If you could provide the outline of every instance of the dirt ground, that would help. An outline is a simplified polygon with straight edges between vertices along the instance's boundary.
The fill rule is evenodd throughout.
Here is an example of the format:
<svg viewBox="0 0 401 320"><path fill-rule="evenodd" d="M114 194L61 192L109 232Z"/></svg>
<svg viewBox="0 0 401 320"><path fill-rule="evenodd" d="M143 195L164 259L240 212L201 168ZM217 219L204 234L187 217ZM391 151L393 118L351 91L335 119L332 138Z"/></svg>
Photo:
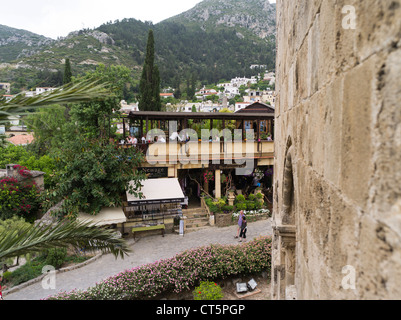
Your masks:
<svg viewBox="0 0 401 320"><path fill-rule="evenodd" d="M256 275L254 276L246 276L241 279L238 277L227 280L226 279L223 283L219 283L220 286L222 286L224 294L224 300L270 300L270 279L265 276L261 275ZM251 281L249 280L254 279L257 284L258 284L256 288L253 292L249 292L244 294L238 294L236 288L236 283L241 282L245 283Z"/></svg>
<svg viewBox="0 0 401 320"><path fill-rule="evenodd" d="M218 281L217 282L223 289L224 296L223 300L270 300L270 279L266 272L261 274L252 275L242 276L244 277L238 276L230 277L230 278ZM168 294L164 294L158 297L157 300L193 300L192 290L178 294L172 293ZM244 294L238 294L236 288L236 283L247 283L252 279L254 279L257 284L256 289L252 292L248 292Z"/></svg>

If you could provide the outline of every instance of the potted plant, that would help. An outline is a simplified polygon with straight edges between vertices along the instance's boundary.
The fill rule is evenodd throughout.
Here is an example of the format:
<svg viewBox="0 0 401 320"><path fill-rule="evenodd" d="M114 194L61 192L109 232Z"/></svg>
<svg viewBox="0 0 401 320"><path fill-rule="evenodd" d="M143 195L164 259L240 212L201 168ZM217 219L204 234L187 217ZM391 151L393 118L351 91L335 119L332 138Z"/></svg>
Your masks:
<svg viewBox="0 0 401 320"><path fill-rule="evenodd" d="M204 174L203 176L204 178L204 182L206 183L210 181L213 181L214 179L214 175L212 171L207 170Z"/></svg>

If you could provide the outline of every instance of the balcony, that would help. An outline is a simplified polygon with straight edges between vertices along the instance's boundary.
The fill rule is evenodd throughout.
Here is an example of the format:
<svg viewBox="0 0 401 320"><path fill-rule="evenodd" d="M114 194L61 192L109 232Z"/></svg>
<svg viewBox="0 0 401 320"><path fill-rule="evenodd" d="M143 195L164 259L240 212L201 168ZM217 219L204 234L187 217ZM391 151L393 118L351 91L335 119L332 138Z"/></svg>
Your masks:
<svg viewBox="0 0 401 320"><path fill-rule="evenodd" d="M225 164L230 165L234 164L243 165L246 161L263 160L272 160L274 156L274 142L266 141L257 142L251 141L231 141L229 142L197 142L175 143L168 142L163 144L159 142L146 145L137 145L144 151L146 158L146 162L151 165L177 164L186 165L190 164L194 165L199 164L203 165L216 164Z"/></svg>

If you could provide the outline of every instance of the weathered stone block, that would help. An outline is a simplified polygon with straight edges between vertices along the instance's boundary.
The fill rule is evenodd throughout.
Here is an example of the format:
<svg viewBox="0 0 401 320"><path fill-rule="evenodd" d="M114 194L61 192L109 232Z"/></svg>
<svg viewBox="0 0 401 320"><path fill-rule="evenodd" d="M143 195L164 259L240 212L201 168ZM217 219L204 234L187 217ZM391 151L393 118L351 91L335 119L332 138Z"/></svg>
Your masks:
<svg viewBox="0 0 401 320"><path fill-rule="evenodd" d="M362 208L366 208L369 191L369 180L373 173L372 152L372 119L371 115L372 95L374 75L373 71L374 61L374 57L363 64L358 66L351 70L345 75L344 85L342 135L341 184L341 188L345 194Z"/></svg>

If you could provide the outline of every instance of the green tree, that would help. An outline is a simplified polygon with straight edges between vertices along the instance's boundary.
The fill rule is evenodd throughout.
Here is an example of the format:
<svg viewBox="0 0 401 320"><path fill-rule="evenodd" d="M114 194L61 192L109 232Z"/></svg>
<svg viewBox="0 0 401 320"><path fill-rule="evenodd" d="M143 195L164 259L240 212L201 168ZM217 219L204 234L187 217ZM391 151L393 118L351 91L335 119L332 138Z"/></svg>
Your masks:
<svg viewBox="0 0 401 320"><path fill-rule="evenodd" d="M29 114L24 121L29 131L33 132L35 140L33 141L34 146L30 146L30 149L35 151L40 156L47 154L53 147L60 147L63 143L63 138L62 140L63 133L66 128L65 124L68 122L66 110L64 106L55 105L50 108L39 108L37 113Z"/></svg>
<svg viewBox="0 0 401 320"><path fill-rule="evenodd" d="M17 230L17 231L21 236L22 232L20 231L30 227L31 224L24 219L15 215L12 218L3 220L0 220L0 234L4 234L9 230ZM0 259L0 267L4 270L2 271L7 271L8 269L19 265L19 257L18 255L17 260L15 265L10 265L14 262L12 258L4 259Z"/></svg>
<svg viewBox="0 0 401 320"><path fill-rule="evenodd" d="M110 93L107 98L99 100L95 100L73 105L70 113L72 122L77 123L80 129L91 137L98 137L101 132L108 128L114 111L119 111L120 107L120 103L123 98L124 87L132 80L130 71L127 67L121 66L113 66L107 67L102 64L98 66L94 72L87 73L86 77L89 79L95 79L100 83L105 83ZM118 117L118 113L114 114Z"/></svg>
<svg viewBox="0 0 401 320"><path fill-rule="evenodd" d="M102 208L107 207L122 206L122 196L128 191L136 195L140 195L137 191L141 187L140 182L145 179L145 175L136 169L140 164L142 160L142 155L135 148L127 149L122 149L117 147L106 139L91 139L82 135L78 130L74 132L77 138L66 142L62 149L58 150L57 163L57 167L60 173L60 182L55 189L56 197L55 202L64 201L62 209L62 214L71 218L75 218L81 212L95 215L99 213ZM129 183L134 181L134 186Z"/></svg>
<svg viewBox="0 0 401 320"><path fill-rule="evenodd" d="M145 111L161 111L160 86L160 78L159 71L158 67L154 63L155 58L154 47L154 39L153 30L150 30L148 36L148 41L147 45L146 56L141 79L140 84L139 109Z"/></svg>
<svg viewBox="0 0 401 320"><path fill-rule="evenodd" d="M63 221L55 226L37 226L33 225L22 228L19 226L0 231L0 261L34 252L36 253L45 249L63 247L70 245L78 249L84 247L89 251L101 250L104 254L110 252L116 256L124 257L129 251L127 244L123 239L118 238L114 232L93 226L89 222ZM85 80L77 83L71 86L60 88L49 94L39 96L32 98L27 98L23 96L19 96L9 101L0 100L0 122L7 122L10 116L19 116L25 114L27 109L36 108L43 106L62 103L71 103L107 97L108 93L105 89L105 85L99 85L96 81L90 80Z"/></svg>
<svg viewBox="0 0 401 320"><path fill-rule="evenodd" d="M193 100L195 97L196 87L195 89L196 83L195 73L192 73L187 79L187 88L186 90L187 96L189 100Z"/></svg>
<svg viewBox="0 0 401 320"><path fill-rule="evenodd" d="M67 58L65 62L65 66L63 78L63 84L65 85L71 83L72 79L72 73L71 68L70 59Z"/></svg>
<svg viewBox="0 0 401 320"><path fill-rule="evenodd" d="M175 89L174 92L174 98L176 99L180 99L182 95L182 93L180 87L181 83L180 82L180 77L177 75L174 80L174 85Z"/></svg>

